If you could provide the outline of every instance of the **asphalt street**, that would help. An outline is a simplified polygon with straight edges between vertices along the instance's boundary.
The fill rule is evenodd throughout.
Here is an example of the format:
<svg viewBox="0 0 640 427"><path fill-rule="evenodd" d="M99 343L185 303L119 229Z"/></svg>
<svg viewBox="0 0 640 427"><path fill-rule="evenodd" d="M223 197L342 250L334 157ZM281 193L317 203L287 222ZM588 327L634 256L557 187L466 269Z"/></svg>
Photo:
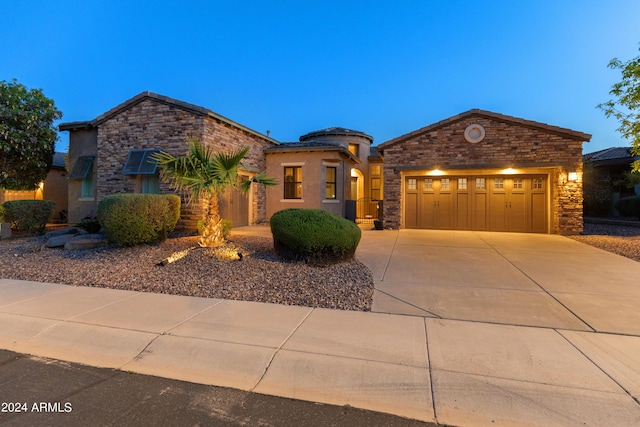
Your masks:
<svg viewBox="0 0 640 427"><path fill-rule="evenodd" d="M7 426L124 426L338 426L432 426L432 424L346 406L335 406L264 395L227 388L204 385L110 369L94 367L0 350L0 425Z"/></svg>

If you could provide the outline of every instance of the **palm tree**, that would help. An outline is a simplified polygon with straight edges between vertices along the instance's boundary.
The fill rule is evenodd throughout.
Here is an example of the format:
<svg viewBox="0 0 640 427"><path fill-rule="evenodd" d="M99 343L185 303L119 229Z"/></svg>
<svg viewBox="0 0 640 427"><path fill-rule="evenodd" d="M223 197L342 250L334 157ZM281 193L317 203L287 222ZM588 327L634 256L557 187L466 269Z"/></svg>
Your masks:
<svg viewBox="0 0 640 427"><path fill-rule="evenodd" d="M180 191L186 190L190 197L188 201L197 200L204 200L205 210L204 225L199 244L205 247L215 247L225 242L221 223L222 219L219 213L218 196L229 188L238 188L244 195L248 192L253 182L265 185L275 185L278 181L269 177L263 172L238 184L238 172L242 166L242 161L249 151L248 146L229 153L215 152L198 140L188 140L189 151L185 156L177 157L165 152L156 153L153 158L158 164L162 178L167 181L176 189Z"/></svg>

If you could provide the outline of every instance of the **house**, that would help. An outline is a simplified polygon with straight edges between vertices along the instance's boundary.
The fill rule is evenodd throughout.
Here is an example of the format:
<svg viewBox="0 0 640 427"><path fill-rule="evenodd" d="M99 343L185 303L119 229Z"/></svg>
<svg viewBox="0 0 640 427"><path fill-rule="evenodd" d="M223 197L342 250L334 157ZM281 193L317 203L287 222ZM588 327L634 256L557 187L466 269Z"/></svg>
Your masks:
<svg viewBox="0 0 640 427"><path fill-rule="evenodd" d="M51 200L57 203L56 205L52 220L56 222L65 222L67 209L67 193L68 189L66 177L67 174L65 166L65 153L55 152L52 159L52 165L47 174L46 178L36 189L32 190L15 191L7 190L0 190L0 204L7 201L18 200Z"/></svg>
<svg viewBox="0 0 640 427"><path fill-rule="evenodd" d="M615 203L621 198L640 194L640 183L632 187L626 174L631 171L633 162L640 160L640 156L633 156L630 147L613 147L582 155L585 166L584 193L584 209L585 215L598 217L603 216L611 216L616 217L620 215L615 208Z"/></svg>
<svg viewBox="0 0 640 427"><path fill-rule="evenodd" d="M69 131L69 222L74 224L83 218L95 216L98 202L109 194L122 193L164 193L172 191L169 185L160 181L157 165L147 160L155 151L162 150L177 156L186 154L188 139L198 139L216 150L231 151L247 146L251 148L244 160L245 169L239 173L245 180L266 169L263 149L279 144L275 140L204 108L150 92L143 92L90 121L64 123L59 126L60 131ZM233 191L226 192L221 201L221 212L224 217L232 219L235 225L247 225L266 221L265 189L261 186L254 186L247 197ZM197 203L183 204L180 221L177 228L195 230L202 215L202 205Z"/></svg>
<svg viewBox="0 0 640 427"><path fill-rule="evenodd" d="M622 178L624 173L631 171L633 163L640 160L640 156L634 156L631 151L631 147L612 147L583 155L583 161L591 166L605 179L611 182ZM640 189L636 188L636 194L640 193Z"/></svg>
<svg viewBox="0 0 640 427"><path fill-rule="evenodd" d="M197 137L213 148L226 151L244 146L251 147L242 174L246 180L263 169L278 181L278 185L269 187L255 186L248 198L230 191L221 200L222 216L233 220L234 226L262 223L279 210L292 207L323 209L362 222L383 218L385 227L399 228L450 229L572 234L582 232L582 143L591 139L590 135L564 128L476 109L449 118L374 146L373 136L338 126L306 133L296 142L282 143L201 107L149 92L144 92L90 121L60 124L60 130L70 131L69 221L73 223L86 216L95 216L97 204L105 195L122 192L170 192L170 187L159 181L156 164L147 161L154 151L164 150L178 156L186 153L186 139ZM183 206L180 228L194 229L202 211L200 205Z"/></svg>
<svg viewBox="0 0 640 427"><path fill-rule="evenodd" d="M583 232L582 204L582 143L590 140L591 135L567 129L487 111L473 109L385 142L377 147L384 159L384 184L385 192L384 215L385 225L394 228L448 229L573 234Z"/></svg>

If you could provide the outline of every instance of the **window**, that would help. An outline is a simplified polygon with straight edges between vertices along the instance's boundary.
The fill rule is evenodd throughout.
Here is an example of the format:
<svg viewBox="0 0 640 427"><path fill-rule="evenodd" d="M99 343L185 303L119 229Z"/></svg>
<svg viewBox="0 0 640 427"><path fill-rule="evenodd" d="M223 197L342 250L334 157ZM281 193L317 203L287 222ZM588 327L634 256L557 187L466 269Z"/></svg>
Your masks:
<svg viewBox="0 0 640 427"><path fill-rule="evenodd" d="M441 180L441 190L447 191L450 190L450 179L448 178L444 178L442 179Z"/></svg>
<svg viewBox="0 0 640 427"><path fill-rule="evenodd" d="M459 178L458 181L458 189L461 190L467 190L467 178Z"/></svg>
<svg viewBox="0 0 640 427"><path fill-rule="evenodd" d="M514 178L513 183L513 189L523 189L523 179L521 178Z"/></svg>
<svg viewBox="0 0 640 427"><path fill-rule="evenodd" d="M284 167L284 199L302 199L302 166L296 166L294 167Z"/></svg>
<svg viewBox="0 0 640 427"><path fill-rule="evenodd" d="M426 178L424 181L424 190L433 190L433 179L429 178Z"/></svg>
<svg viewBox="0 0 640 427"><path fill-rule="evenodd" d="M407 182L407 186L408 190L416 190L417 186L417 180L415 179L408 179Z"/></svg>
<svg viewBox="0 0 640 427"><path fill-rule="evenodd" d="M337 197L336 193L336 189L337 167L331 167L327 166L325 169L325 199L336 199Z"/></svg>
<svg viewBox="0 0 640 427"><path fill-rule="evenodd" d="M479 190L485 190L486 188L486 183L485 178L476 178L476 186L475 188Z"/></svg>
<svg viewBox="0 0 640 427"><path fill-rule="evenodd" d="M141 193L146 194L160 194L160 187L159 176L156 174L152 175L141 175Z"/></svg>
<svg viewBox="0 0 640 427"><path fill-rule="evenodd" d="M374 200L381 200L381 181L383 181L379 178L372 178L371 183L371 199Z"/></svg>
<svg viewBox="0 0 640 427"><path fill-rule="evenodd" d="M504 187L504 178L494 178L494 189L503 189Z"/></svg>
<svg viewBox="0 0 640 427"><path fill-rule="evenodd" d="M87 172L86 177L82 179L81 184L81 193L80 198L94 198L93 181L93 163L91 163Z"/></svg>
<svg viewBox="0 0 640 427"><path fill-rule="evenodd" d="M371 174L374 175L381 175L381 166L379 165L372 165L371 168Z"/></svg>
<svg viewBox="0 0 640 427"><path fill-rule="evenodd" d="M127 175L155 175L157 167L157 162L149 158L153 155L161 150L154 149L152 150L133 150L129 152L129 155L123 169L122 174Z"/></svg>
<svg viewBox="0 0 640 427"><path fill-rule="evenodd" d="M532 188L535 189L543 189L543 179L541 178L534 178L532 181Z"/></svg>
<svg viewBox="0 0 640 427"><path fill-rule="evenodd" d="M94 198L93 183L93 165L95 156L81 156L75 163L69 175L69 179L81 179L81 189L80 198Z"/></svg>
<svg viewBox="0 0 640 427"><path fill-rule="evenodd" d="M357 158L359 158L359 144L352 144L350 143L348 147L348 150Z"/></svg>

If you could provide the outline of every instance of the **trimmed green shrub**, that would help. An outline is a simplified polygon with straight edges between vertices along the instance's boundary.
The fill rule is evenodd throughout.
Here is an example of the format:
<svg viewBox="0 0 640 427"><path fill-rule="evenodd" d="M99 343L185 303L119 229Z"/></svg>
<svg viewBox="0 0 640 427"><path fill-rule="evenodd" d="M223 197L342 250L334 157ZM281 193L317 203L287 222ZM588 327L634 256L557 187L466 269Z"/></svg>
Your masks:
<svg viewBox="0 0 640 427"><path fill-rule="evenodd" d="M3 205L4 204L0 204L0 223L2 223L6 222L5 219L5 209Z"/></svg>
<svg viewBox="0 0 640 427"><path fill-rule="evenodd" d="M114 194L106 197L98 204L97 219L104 229L109 240L121 246L130 246L147 243L156 243L164 240L175 227L180 215L180 197L175 195L141 194Z"/></svg>
<svg viewBox="0 0 640 427"><path fill-rule="evenodd" d="M640 196L633 196L629 197L625 197L620 199L616 202L615 207L622 216L629 217L636 217L640 220Z"/></svg>
<svg viewBox="0 0 640 427"><path fill-rule="evenodd" d="M46 200L16 200L5 202L4 206L5 211L4 215L5 221L11 223L11 228L17 231L26 231L35 234L43 234L47 223L53 214L56 204L54 201Z"/></svg>
<svg viewBox="0 0 640 427"><path fill-rule="evenodd" d="M352 259L361 238L361 230L355 223L332 213L317 209L302 209L292 208L276 212L270 219L270 225L274 241L274 247L277 253L282 257L289 260L301 260L312 265L326 265Z"/></svg>

